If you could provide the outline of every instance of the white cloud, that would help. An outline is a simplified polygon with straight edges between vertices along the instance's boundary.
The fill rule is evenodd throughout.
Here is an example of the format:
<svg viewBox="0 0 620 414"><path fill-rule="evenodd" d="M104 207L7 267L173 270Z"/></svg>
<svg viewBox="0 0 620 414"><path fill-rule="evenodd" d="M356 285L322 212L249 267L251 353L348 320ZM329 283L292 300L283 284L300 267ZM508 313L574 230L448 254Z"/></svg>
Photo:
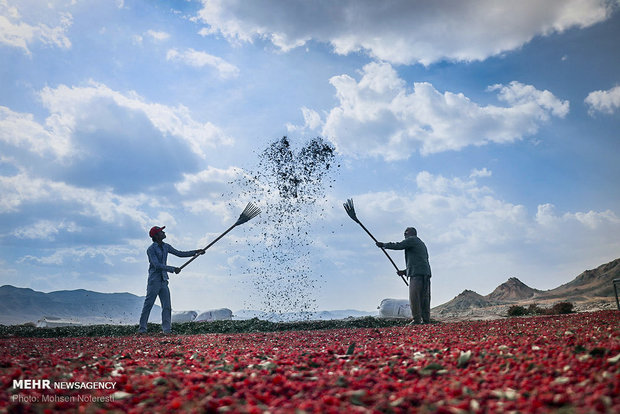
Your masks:
<svg viewBox="0 0 620 414"><path fill-rule="evenodd" d="M187 194L192 191L195 191L195 186L202 184L225 184L230 182L242 174L242 169L235 167L230 167L226 169L220 169L209 166L208 168L195 174L183 174L184 180L174 185L180 194ZM200 192L205 191L202 188Z"/></svg>
<svg viewBox="0 0 620 414"><path fill-rule="evenodd" d="M37 42L65 49L71 48L71 42L67 36L66 33L72 24L72 14L63 12L48 16L48 15L33 17L33 19L43 19L46 21L32 21L27 17L22 16L22 12L29 11L24 7L23 11L17 8L24 5L22 3L6 0L0 1L0 44L3 44L21 49L30 56L31 52L29 46Z"/></svg>
<svg viewBox="0 0 620 414"><path fill-rule="evenodd" d="M170 38L170 34L162 31L148 30L146 33L148 36L157 41L164 41Z"/></svg>
<svg viewBox="0 0 620 414"><path fill-rule="evenodd" d="M482 169L473 169L470 174L471 179L472 178L481 177L488 177L492 176L492 171L488 170L486 167Z"/></svg>
<svg viewBox="0 0 620 414"><path fill-rule="evenodd" d="M29 239L54 240L55 236L62 231L65 231L71 233L78 232L82 230L75 222L70 221L68 222L64 221L56 222L48 220L39 220L31 225L18 228L12 234L18 238Z"/></svg>
<svg viewBox="0 0 620 414"><path fill-rule="evenodd" d="M205 35L220 33L231 41L250 42L257 38L266 39L283 51L305 45L311 40L329 43L337 54L348 54L362 51L375 58L398 64L420 63L427 65L443 59L463 61L480 60L519 48L536 36L560 33L570 28L588 27L609 17L613 6L605 0L526 0L508 3L485 0L455 2L446 0L424 1L399 0L386 3L372 0L347 0L335 2L318 2L271 0L261 0L248 3L238 0L203 0L203 6L197 17L209 26L200 32Z"/></svg>
<svg viewBox="0 0 620 414"><path fill-rule="evenodd" d="M464 289L487 289L505 281L507 277L516 275L533 287L550 288L567 281L568 276L562 269L586 269L588 265L603 263L617 257L620 246L620 219L614 211L558 212L552 204L541 204L532 214L525 206L500 199L491 188L480 185L475 178L446 177L423 171L416 176L416 188L409 192L397 192L391 191L353 195L358 216L380 241L396 241L401 239L402 231L408 226L416 227L421 238L426 242L435 274L435 291L445 302ZM359 229L350 227L360 238ZM482 295L491 292L481 290Z"/></svg>
<svg viewBox="0 0 620 414"><path fill-rule="evenodd" d="M591 92L586 98L585 102L589 107L589 112L591 116L596 112L600 112L608 114L611 114L620 108L620 86L616 86L606 91L600 90Z"/></svg>
<svg viewBox="0 0 620 414"><path fill-rule="evenodd" d="M319 114L315 111L306 107L302 107L301 109L304 120L304 124L300 126L289 123L288 122L286 126L288 131L291 132L315 131L321 127L323 123Z"/></svg>
<svg viewBox="0 0 620 414"><path fill-rule="evenodd" d="M61 85L55 88L46 87L39 94L40 99L50 114L43 124L35 120L32 114L14 112L9 108L0 106L0 141L17 148L26 149L40 156L51 156L65 165L82 158L96 156L92 151L93 139L80 141L79 134L127 134L129 129L126 121L138 125L136 118L142 117L146 122L145 128L152 128L166 139L174 138L186 143L188 149L202 158L206 157L205 149L232 144L233 140L219 128L210 122L200 122L193 119L188 108L181 105L175 107L149 102L134 92L123 93L115 91L102 84L91 81L88 87L72 87ZM145 140L144 131L133 131L134 136L129 138Z"/></svg>
<svg viewBox="0 0 620 414"><path fill-rule="evenodd" d="M59 158L74 156L75 147L67 144L72 142L72 136L79 122L88 120L87 125L80 125L80 128L101 128L101 126L93 125L92 121L101 109L100 105L103 100L108 100L123 110L128 111L136 111L145 115L155 128L165 135L171 135L186 141L194 153L205 158L204 148L214 148L219 145L228 145L232 144L232 139L228 137L217 127L210 122L202 123L194 120L191 115L189 109L181 105L175 107L149 102L134 92L123 93L115 91L105 85L91 81L88 87L70 87L63 85L53 88L46 87L40 93L41 101L51 114L45 121L45 127L29 126L43 136L49 133L50 140L49 144ZM17 131L13 127L7 134L12 134ZM32 120L28 117L21 116L27 120ZM17 117L13 114L11 119ZM35 142L39 144L39 138ZM22 133L17 132L19 137Z"/></svg>
<svg viewBox="0 0 620 414"><path fill-rule="evenodd" d="M121 193L132 192L141 192L158 185L171 185L180 180L182 172L196 171L198 165L213 149L232 144L233 140L211 122L200 122L194 119L187 108L181 105L174 107L148 101L134 92L117 92L102 84L91 81L87 86L71 86L61 85L54 88L47 87L39 92L39 100L50 114L41 122L34 115L14 112L9 108L0 106L0 142L10 155L19 160L36 155L30 161L20 164L30 172L73 185L100 188L110 188ZM158 174L161 167L153 160L166 160L166 174Z"/></svg>
<svg viewBox="0 0 620 414"><path fill-rule="evenodd" d="M496 84L488 88L491 91L499 91L498 98L512 106L529 106L533 104L537 105L543 111L537 111L538 116L541 120L545 120L549 119L549 113L559 117L563 117L567 115L569 110L569 105L568 101L561 101L548 91L540 91L529 85L520 84L519 82L514 81L508 86Z"/></svg>
<svg viewBox="0 0 620 414"><path fill-rule="evenodd" d="M54 131L48 126L42 125L35 121L32 114L14 112L9 108L0 105L0 140L16 147L25 148L39 155L52 154L61 158L68 157L71 153L71 141L69 136L61 131Z"/></svg>
<svg viewBox="0 0 620 414"><path fill-rule="evenodd" d="M77 246L69 248L61 248L55 249L51 255L43 256L26 255L19 259L16 263L31 262L47 265L62 265L68 260L72 262L77 262L86 260L91 261L95 258L100 257L104 263L110 266L114 266L119 261L118 256L126 256L120 259L125 262L125 259L135 257L138 252L135 248L128 247L127 245L119 246L100 246L96 247L90 246Z"/></svg>
<svg viewBox="0 0 620 414"><path fill-rule="evenodd" d="M215 216L230 220L232 217L229 211L229 204L227 200L221 200L218 196L213 197L183 202L183 206L189 211L195 214L199 214L210 213Z"/></svg>
<svg viewBox="0 0 620 414"><path fill-rule="evenodd" d="M174 61L178 61L193 67L200 68L207 66L215 68L221 77L225 79L237 77L239 74L239 68L234 65L227 62L222 58L189 48L187 50L180 52L175 49L170 49L167 53L166 60Z"/></svg>
<svg viewBox="0 0 620 414"><path fill-rule="evenodd" d="M404 159L417 151L427 154L460 149L469 146L478 146L490 143L510 143L536 133L541 123L548 121L551 116L564 117L569 111L569 101L562 101L548 91L541 91L530 85L512 82L508 85L493 85L488 91L497 91L499 100L509 106L479 105L461 93L446 92L442 93L426 82L414 83L413 90L409 91L406 84L388 63L370 63L363 68L359 82L347 75L334 76L329 82L335 87L339 105L331 110L327 116L322 133L336 144L338 150L345 154L361 156L380 156L388 160Z"/></svg>
<svg viewBox="0 0 620 414"><path fill-rule="evenodd" d="M178 223L177 222L173 215L168 212L164 211L161 211L157 216L155 220L156 223L165 223L166 226L174 226Z"/></svg>
<svg viewBox="0 0 620 414"><path fill-rule="evenodd" d="M561 215L557 214L555 206L551 204L538 205L538 210L536 216L536 221L542 228L557 232L561 231L568 235L576 226L585 227L591 230L599 230L609 225L616 226L620 225L620 219L615 213L610 210L600 212L590 211L587 212L565 213Z"/></svg>
<svg viewBox="0 0 620 414"><path fill-rule="evenodd" d="M0 192L4 195L0 200L0 213L16 212L26 204L44 203L49 206L58 205L71 206L71 213L86 217L93 217L105 223L119 223L127 221L134 222L145 228L151 220L141 207L152 202L151 198L144 195L128 196L120 196L109 190L99 190L82 188L43 178L38 178L23 172L16 175L8 177L0 175ZM22 229L19 235L35 234L32 230L28 231ZM69 227L75 230L78 227Z"/></svg>

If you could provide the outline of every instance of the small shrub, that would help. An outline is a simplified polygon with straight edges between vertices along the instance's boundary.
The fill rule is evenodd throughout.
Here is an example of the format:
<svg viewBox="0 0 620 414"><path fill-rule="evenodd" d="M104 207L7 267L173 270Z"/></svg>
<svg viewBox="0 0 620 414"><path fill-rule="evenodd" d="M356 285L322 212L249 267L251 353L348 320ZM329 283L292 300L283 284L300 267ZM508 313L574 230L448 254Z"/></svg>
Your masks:
<svg viewBox="0 0 620 414"><path fill-rule="evenodd" d="M545 313L545 310L541 308L536 304L530 304L528 308L527 309L527 313L531 315L541 315Z"/></svg>
<svg viewBox="0 0 620 414"><path fill-rule="evenodd" d="M508 310L508 316L542 315L550 315L569 314L574 312L574 307L572 303L568 302L560 302L555 304L550 308L544 308L540 307L536 304L531 304L526 308L522 306L516 305L511 306Z"/></svg>
<svg viewBox="0 0 620 414"><path fill-rule="evenodd" d="M569 302L561 302L554 304L549 311L549 314L557 315L558 314L568 314L573 312L573 304Z"/></svg>
<svg viewBox="0 0 620 414"><path fill-rule="evenodd" d="M528 312L526 308L522 306L516 305L512 305L508 310L508 316L522 316L527 315Z"/></svg>

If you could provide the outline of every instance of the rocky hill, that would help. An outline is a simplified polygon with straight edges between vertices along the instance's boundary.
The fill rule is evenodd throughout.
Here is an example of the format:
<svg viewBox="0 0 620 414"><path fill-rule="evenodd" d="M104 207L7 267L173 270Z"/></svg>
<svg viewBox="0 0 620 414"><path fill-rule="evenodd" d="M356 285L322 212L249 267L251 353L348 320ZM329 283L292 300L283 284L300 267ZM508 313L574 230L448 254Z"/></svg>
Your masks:
<svg viewBox="0 0 620 414"><path fill-rule="evenodd" d="M497 302L493 302L481 295L471 290L465 290L449 302L447 302L432 309L433 311L441 313L464 311L475 308L482 308L492 306L497 304Z"/></svg>
<svg viewBox="0 0 620 414"><path fill-rule="evenodd" d="M541 296L548 299L564 298L568 300L579 302L578 301L614 298L615 302L614 290L612 280L620 278L620 258L591 270L586 270L570 282L548 291L544 292Z"/></svg>
<svg viewBox="0 0 620 414"><path fill-rule="evenodd" d="M491 293L485 296L485 298L492 302L513 302L532 298L542 293L542 291L529 287L517 278L511 277L507 281L500 285Z"/></svg>
<svg viewBox="0 0 620 414"><path fill-rule="evenodd" d="M613 309L616 305L612 279L620 279L620 258L590 270L586 270L570 282L553 289L544 291L532 288L528 286L515 277L511 277L489 294L484 296L470 290L466 290L453 299L432 309L432 316L441 320L478 319L490 319L506 315L508 307L514 305L526 306L532 304L546 305L565 301L572 302L577 310L591 310L603 308Z"/></svg>
<svg viewBox="0 0 620 414"><path fill-rule="evenodd" d="M511 304L525 300L531 299L544 292L528 286L515 277L511 277L507 281L500 285L490 294L483 296L471 290L465 290L453 299L432 309L434 313L449 314L472 310L472 309L487 308L502 305Z"/></svg>

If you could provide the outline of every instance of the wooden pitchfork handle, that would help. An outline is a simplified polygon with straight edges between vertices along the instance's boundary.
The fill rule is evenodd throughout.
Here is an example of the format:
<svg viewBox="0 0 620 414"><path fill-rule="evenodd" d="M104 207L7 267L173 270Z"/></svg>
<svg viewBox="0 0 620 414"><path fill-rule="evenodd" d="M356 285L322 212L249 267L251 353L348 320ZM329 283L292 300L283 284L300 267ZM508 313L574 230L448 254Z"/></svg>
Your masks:
<svg viewBox="0 0 620 414"><path fill-rule="evenodd" d="M235 227L239 224L235 223L228 229L203 249L201 250L206 250L209 248L223 237ZM195 255L191 258L179 268L181 270L189 264L194 260L202 254L198 254L196 255Z"/></svg>
<svg viewBox="0 0 620 414"><path fill-rule="evenodd" d="M397 274L400 276L404 283L408 286L408 284L404 277L398 273L400 271L398 267L383 247L381 247L381 249L397 271ZM376 244L378 241L368 230L358 219L357 221L358 223L375 242Z"/></svg>

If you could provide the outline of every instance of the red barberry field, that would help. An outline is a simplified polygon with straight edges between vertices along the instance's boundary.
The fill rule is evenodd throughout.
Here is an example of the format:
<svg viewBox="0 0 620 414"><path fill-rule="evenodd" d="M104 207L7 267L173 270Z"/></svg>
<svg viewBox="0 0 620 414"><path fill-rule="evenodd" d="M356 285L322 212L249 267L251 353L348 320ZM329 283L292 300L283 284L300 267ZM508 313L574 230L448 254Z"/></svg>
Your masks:
<svg viewBox="0 0 620 414"><path fill-rule="evenodd" d="M479 412L517 412L620 413L620 311L602 312L397 327L316 330L258 333L40 338L6 337L1 339L0 371L1 375L0 410L7 412L56 412L62 410L85 412L267 412L439 412L456 413ZM81 389L55 388L59 383L62 388L81 383ZM37 380L49 380L50 388L41 387Z"/></svg>

